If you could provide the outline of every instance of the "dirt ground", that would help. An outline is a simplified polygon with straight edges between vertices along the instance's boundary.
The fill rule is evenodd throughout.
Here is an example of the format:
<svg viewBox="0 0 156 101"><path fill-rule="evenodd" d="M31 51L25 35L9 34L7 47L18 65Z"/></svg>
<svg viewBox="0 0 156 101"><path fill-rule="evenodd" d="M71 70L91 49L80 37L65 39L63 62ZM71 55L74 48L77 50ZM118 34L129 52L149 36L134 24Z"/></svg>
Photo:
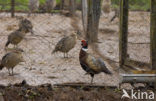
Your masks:
<svg viewBox="0 0 156 101"><path fill-rule="evenodd" d="M37 86L31 86L27 85L25 81L23 82L18 84L6 86L0 86L0 101L155 101L156 99L154 100L133 100L126 98L122 98L121 100L122 93L123 95L122 90L116 89L118 88L106 87L95 87L93 88L88 86L70 87L57 87L53 86L50 84L45 84ZM143 88L144 89L139 89L139 91L147 91L147 90ZM138 89L135 89L135 91L138 91Z"/></svg>
<svg viewBox="0 0 156 101"><path fill-rule="evenodd" d="M72 83L89 83L91 79L89 75L84 75L85 73L80 66L78 57L81 46L79 38L75 47L69 53L69 58L63 58L63 54L59 53L52 55L51 53L54 47L59 40L64 36L71 34L72 30L74 30L73 26L71 26L71 19L72 18L57 14L50 15L48 14L37 14L28 18L28 19L32 21L34 27L33 30L37 36L31 36L29 32L26 37L27 38L18 45L25 51L24 57L27 62L21 64L14 68L15 76L8 76L8 72L7 69L3 69L0 73L0 85L8 85L23 82L21 81L26 80L28 84L32 86L36 86L47 83L51 84ZM150 16L148 12L130 12L129 25L128 52L131 58L135 60L139 60L145 62L149 62L150 50L149 46L150 38L150 28L149 26ZM118 43L119 29L118 31L119 26L118 17L114 21L110 23L109 20L113 15L114 11L107 17L104 15L101 16L99 30L99 42L100 40L99 46L102 53L107 57L117 62L119 61L119 54ZM13 31L18 28L18 18L10 18L10 15L7 13L0 13L0 55L1 58L5 54L4 47L7 40L7 36ZM106 61L106 66L112 71L113 75L111 76L107 75L103 73L96 75L94 79L94 84L114 86L118 86L119 80L119 73L114 70L119 67L111 67ZM108 94L112 92L106 93L104 90L97 93L93 91L89 92L92 96L92 94L97 95L97 98L101 96L100 94L105 93L107 95L102 97L104 98L110 96L111 99L107 101L114 101L113 99L118 99L118 97ZM77 23L82 31L81 16L79 13L79 21ZM16 16L22 16L27 17L27 15L25 14L20 13ZM77 90L73 90L67 89L67 91L77 93ZM81 92L87 94L89 93L84 91ZM52 93L47 92L47 96ZM80 100L83 101L91 101L89 100ZM63 97L69 96L68 94ZM79 100L72 100L75 101L81 101ZM101 100L94 100L97 101L103 101ZM59 93L57 91L56 95ZM11 45L8 47L12 47ZM32 70L28 69L32 68Z"/></svg>
<svg viewBox="0 0 156 101"><path fill-rule="evenodd" d="M35 86L21 85L21 84L19 85L5 87L1 86L0 89L0 101L120 101L121 93L122 95L121 91L116 90L108 88L86 88L88 87L74 88L69 87L61 88L57 88L50 86L52 85L46 84L39 86ZM131 101L129 100L123 100L126 101Z"/></svg>
<svg viewBox="0 0 156 101"><path fill-rule="evenodd" d="M33 29L36 35L40 35L38 36L32 36L28 33L26 39L20 43L18 47L22 47L25 52L24 54L25 60L28 62L18 65L14 70L14 71L16 75L12 76L8 76L8 72L7 69L3 69L0 73L0 84L7 85L21 82L22 80L26 80L28 84L33 85L38 85L48 83L54 84L61 83L73 82L76 83L80 82L89 83L91 79L89 75L84 75L85 73L81 68L78 57L81 46L80 44L80 40L77 40L77 43L74 49L72 49L69 53L69 57L68 59L64 59L62 53L60 53L52 55L51 53L54 48L56 44L64 35L68 35L72 33L73 28L70 23L71 19L62 15L56 14L52 15L52 16L48 14L38 14L40 15L36 15L29 18L28 19L32 21L34 27ZM0 13L0 20L1 24L0 25L0 35L1 33L0 42L1 40L0 46L2 47L0 50L0 57L1 57L5 54L4 47L7 40L7 35L11 33L14 30L18 28L18 19L14 18L10 18L6 13L2 13L1 15ZM113 72L113 76L110 76L103 73L100 74L95 76L94 83L97 84L111 85L113 86L118 84L118 77L119 77L118 73L114 72L112 68L106 63L107 67ZM108 33L104 34L104 33L100 34L101 38L100 39L101 42L100 47L105 50L104 53L107 57L111 53L110 58L114 58L117 59L118 52L114 53L110 52L115 50L113 49L117 49L117 45L113 45L117 43L118 42L112 42L108 44L109 40L103 36L107 35L115 36L114 35L113 33ZM24 14L17 14L17 16L27 16ZM81 29L82 28L81 23L81 21L79 21L79 25ZM30 71L29 68L33 68ZM12 47L11 45L8 47ZM104 38L105 40L102 39Z"/></svg>

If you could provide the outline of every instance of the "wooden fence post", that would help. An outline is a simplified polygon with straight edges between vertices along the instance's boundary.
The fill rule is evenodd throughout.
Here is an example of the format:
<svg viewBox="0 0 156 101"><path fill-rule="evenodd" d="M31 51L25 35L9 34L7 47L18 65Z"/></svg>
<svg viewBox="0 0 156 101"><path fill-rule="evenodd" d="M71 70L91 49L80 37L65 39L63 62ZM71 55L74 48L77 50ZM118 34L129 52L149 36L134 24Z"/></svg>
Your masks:
<svg viewBox="0 0 156 101"><path fill-rule="evenodd" d="M82 22L85 35L86 34L87 28L87 15L88 9L87 0L81 0L82 10Z"/></svg>
<svg viewBox="0 0 156 101"><path fill-rule="evenodd" d="M71 14L74 15L75 15L76 7L76 0L70 0L69 3L70 3L69 6L70 6L69 9Z"/></svg>
<svg viewBox="0 0 156 101"><path fill-rule="evenodd" d="M150 33L151 47L150 45L151 49L150 53L151 55L151 66L152 70L156 70L156 0L151 0L151 28L150 26L151 30L150 28ZM155 84L155 90L156 88L156 82Z"/></svg>
<svg viewBox="0 0 156 101"><path fill-rule="evenodd" d="M15 11L15 0L11 0L11 17L12 17L16 16L14 15Z"/></svg>
<svg viewBox="0 0 156 101"><path fill-rule="evenodd" d="M93 43L98 41L98 33L99 21L101 13L101 5L100 7L101 3L101 0L88 0L88 12L87 17L88 15L87 21L88 19L87 24L88 22L87 26L87 30L86 39L90 42L88 43Z"/></svg>
<svg viewBox="0 0 156 101"><path fill-rule="evenodd" d="M64 8L64 0L60 0L60 10L63 10Z"/></svg>
<svg viewBox="0 0 156 101"><path fill-rule="evenodd" d="M122 69L127 56L127 47L128 33L128 0L120 0L120 29L119 44L119 56L120 66Z"/></svg>

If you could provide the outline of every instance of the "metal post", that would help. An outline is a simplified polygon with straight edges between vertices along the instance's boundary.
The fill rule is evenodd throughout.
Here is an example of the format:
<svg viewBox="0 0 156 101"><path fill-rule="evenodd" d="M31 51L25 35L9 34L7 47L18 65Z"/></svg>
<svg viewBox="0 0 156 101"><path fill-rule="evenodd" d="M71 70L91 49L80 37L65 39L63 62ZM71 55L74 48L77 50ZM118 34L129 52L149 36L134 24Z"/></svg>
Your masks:
<svg viewBox="0 0 156 101"><path fill-rule="evenodd" d="M150 53L151 55L151 66L152 70L156 70L156 0L151 0L151 28L150 26L151 30L150 28L150 33L151 47L150 45L151 49ZM155 89L156 87L156 82L155 84Z"/></svg>

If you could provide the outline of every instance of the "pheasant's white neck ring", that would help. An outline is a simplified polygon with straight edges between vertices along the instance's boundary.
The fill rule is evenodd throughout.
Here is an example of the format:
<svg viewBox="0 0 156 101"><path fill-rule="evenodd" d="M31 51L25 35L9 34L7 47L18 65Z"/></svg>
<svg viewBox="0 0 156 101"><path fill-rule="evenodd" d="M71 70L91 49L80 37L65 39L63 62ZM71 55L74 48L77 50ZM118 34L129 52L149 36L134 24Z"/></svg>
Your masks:
<svg viewBox="0 0 156 101"><path fill-rule="evenodd" d="M85 48L82 48L82 50L86 52L87 51L89 50Z"/></svg>

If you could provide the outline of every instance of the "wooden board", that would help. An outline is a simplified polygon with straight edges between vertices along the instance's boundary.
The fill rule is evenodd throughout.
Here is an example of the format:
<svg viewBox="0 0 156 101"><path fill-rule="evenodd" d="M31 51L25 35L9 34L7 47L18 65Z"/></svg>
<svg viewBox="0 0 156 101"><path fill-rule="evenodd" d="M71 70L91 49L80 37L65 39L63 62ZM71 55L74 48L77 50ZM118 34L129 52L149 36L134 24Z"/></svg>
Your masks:
<svg viewBox="0 0 156 101"><path fill-rule="evenodd" d="M55 84L54 87L70 87L79 88L83 87L96 88L110 88L114 89L118 87L114 86L110 86L102 85L93 84L81 83L64 83L62 84Z"/></svg>

